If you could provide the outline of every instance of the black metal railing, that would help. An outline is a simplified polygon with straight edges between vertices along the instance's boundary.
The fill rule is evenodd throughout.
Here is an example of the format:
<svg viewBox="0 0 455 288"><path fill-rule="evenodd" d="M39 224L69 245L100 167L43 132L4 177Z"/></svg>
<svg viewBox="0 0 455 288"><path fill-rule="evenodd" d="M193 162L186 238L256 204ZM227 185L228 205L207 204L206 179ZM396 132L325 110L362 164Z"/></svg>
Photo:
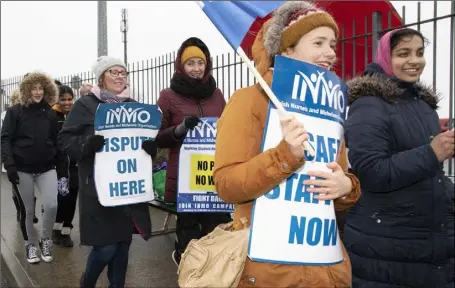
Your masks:
<svg viewBox="0 0 455 288"><path fill-rule="evenodd" d="M358 23L354 20L350 23L344 23L340 25L339 55L340 61L335 70L344 80L356 75L365 68L368 63L372 62L378 40L382 34L393 29L405 27L410 27L420 31L426 25L433 25L431 42L431 59L426 59L433 64L425 69L432 69L432 88L443 92L442 97L449 98L449 129L453 129L454 109L454 50L455 18L455 3L451 1L449 13L438 17L437 10L437 1L433 1L434 14L431 19L421 20L421 3L417 2L417 21L410 23L406 23L406 8L402 8L402 21L405 25L393 26L393 10L389 11L386 16L376 11L371 15L365 16L363 23ZM152 104L156 103L161 90L168 87L174 70L174 60L177 52L172 52L161 56L128 64L130 89L134 98L141 102ZM214 56L212 73L218 85L228 100L234 91L240 88L252 85L257 82L246 66L234 51L229 53ZM73 88L77 99L79 95L79 87L84 83L94 84L95 80L93 73L89 72L83 72L55 78ZM1 80L1 103L0 107L1 111L10 105L10 96L13 90L17 88L24 75ZM440 37L449 42L449 55L438 55L438 45ZM440 35L437 26L445 20L450 31L445 35ZM448 71L441 71L437 64L449 60ZM454 175L455 161L450 160L447 173ZM443 74L449 74L448 81L441 83L437 77ZM350 27L349 31L345 27Z"/></svg>

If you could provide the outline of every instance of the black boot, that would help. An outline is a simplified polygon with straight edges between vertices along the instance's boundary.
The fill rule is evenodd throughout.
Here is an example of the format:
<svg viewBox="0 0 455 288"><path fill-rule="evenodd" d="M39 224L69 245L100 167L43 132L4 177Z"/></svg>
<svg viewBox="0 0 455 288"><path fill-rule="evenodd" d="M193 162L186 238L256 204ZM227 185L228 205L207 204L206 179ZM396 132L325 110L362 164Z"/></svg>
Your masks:
<svg viewBox="0 0 455 288"><path fill-rule="evenodd" d="M55 230L55 228L52 232L52 240L55 245L60 245L62 237L61 230Z"/></svg>
<svg viewBox="0 0 455 288"><path fill-rule="evenodd" d="M60 245L64 247L70 248L74 246L74 244L70 236L71 235L66 234L62 234L61 237Z"/></svg>
<svg viewBox="0 0 455 288"><path fill-rule="evenodd" d="M12 197L12 198L16 208L17 214L17 221L20 222L20 212L19 201L17 197L15 196Z"/></svg>
<svg viewBox="0 0 455 288"><path fill-rule="evenodd" d="M38 219L36 216L36 213L34 213L33 223L36 223L34 224L38 223L39 220ZM36 197L34 197L34 204L36 210Z"/></svg>

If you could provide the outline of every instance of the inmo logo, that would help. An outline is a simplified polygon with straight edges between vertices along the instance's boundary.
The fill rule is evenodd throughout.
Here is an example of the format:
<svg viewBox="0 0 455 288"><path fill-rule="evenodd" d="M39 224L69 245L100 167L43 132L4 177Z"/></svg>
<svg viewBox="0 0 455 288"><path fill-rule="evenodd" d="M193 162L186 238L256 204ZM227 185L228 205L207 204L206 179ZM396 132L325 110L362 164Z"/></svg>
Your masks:
<svg viewBox="0 0 455 288"><path fill-rule="evenodd" d="M192 130L189 131L187 137L196 138L215 138L216 136L217 129L217 125L216 121L212 122L206 119L202 119L200 123Z"/></svg>
<svg viewBox="0 0 455 288"><path fill-rule="evenodd" d="M132 109L134 108L127 108L124 106L114 109L108 109L106 117L106 124L112 124L127 123L131 124L136 123L140 123L145 124L150 120L151 116L149 112L140 108Z"/></svg>
<svg viewBox="0 0 455 288"><path fill-rule="evenodd" d="M330 80L327 82L324 76L325 72L316 71L319 74L313 73L309 77L300 71L297 72L300 73L295 75L292 93L292 99L298 99L301 101L306 101L307 94L310 94L314 104L318 104L339 110L342 113L344 113L346 106L344 95L339 84L334 85L334 83Z"/></svg>

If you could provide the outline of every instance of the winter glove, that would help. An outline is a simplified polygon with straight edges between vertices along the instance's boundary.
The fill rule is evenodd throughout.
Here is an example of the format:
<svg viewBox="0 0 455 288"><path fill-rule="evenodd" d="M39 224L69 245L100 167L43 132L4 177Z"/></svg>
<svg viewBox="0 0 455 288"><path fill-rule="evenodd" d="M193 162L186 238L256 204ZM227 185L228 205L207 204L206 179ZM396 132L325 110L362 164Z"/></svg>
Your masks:
<svg viewBox="0 0 455 288"><path fill-rule="evenodd" d="M155 143L155 141L151 140L147 140L142 143L142 149L149 155L153 158L156 156L157 152L157 147Z"/></svg>
<svg viewBox="0 0 455 288"><path fill-rule="evenodd" d="M104 143L105 141L104 136L100 135L94 135L92 136L91 136L87 139L85 144L83 147L83 154L87 156L89 156L93 155L98 152L104 147Z"/></svg>
<svg viewBox="0 0 455 288"><path fill-rule="evenodd" d="M7 176L9 180L12 184L19 184L19 176L15 167L9 167L7 170Z"/></svg>
<svg viewBox="0 0 455 288"><path fill-rule="evenodd" d="M184 119L184 121L175 128L174 133L177 138L179 138L185 135L188 131L188 130L192 130L197 126L200 121L201 120L197 117L193 116L189 116Z"/></svg>
<svg viewBox="0 0 455 288"><path fill-rule="evenodd" d="M68 179L65 177L61 177L63 178L58 179L58 193L63 196L65 196L69 193L68 184Z"/></svg>
<svg viewBox="0 0 455 288"><path fill-rule="evenodd" d="M189 116L191 117L186 117L183 122L183 123L187 129L193 130L195 126L197 126L199 122L201 122L199 118L194 116Z"/></svg>

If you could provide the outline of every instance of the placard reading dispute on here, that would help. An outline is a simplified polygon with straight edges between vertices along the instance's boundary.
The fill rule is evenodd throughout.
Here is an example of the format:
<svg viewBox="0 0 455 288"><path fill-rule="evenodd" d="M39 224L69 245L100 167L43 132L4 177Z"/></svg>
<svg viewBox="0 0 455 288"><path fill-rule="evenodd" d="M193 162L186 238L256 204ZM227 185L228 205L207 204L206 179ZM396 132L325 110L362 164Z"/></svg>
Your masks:
<svg viewBox="0 0 455 288"><path fill-rule="evenodd" d="M153 166L151 157L142 149L142 143L146 140L150 139L154 140L161 126L161 113L158 106L132 102L126 103L100 104L95 115L95 134L105 136L105 144L103 150L95 155L95 183L100 203L104 206L118 206L152 201L154 197L152 178L152 170Z"/></svg>

